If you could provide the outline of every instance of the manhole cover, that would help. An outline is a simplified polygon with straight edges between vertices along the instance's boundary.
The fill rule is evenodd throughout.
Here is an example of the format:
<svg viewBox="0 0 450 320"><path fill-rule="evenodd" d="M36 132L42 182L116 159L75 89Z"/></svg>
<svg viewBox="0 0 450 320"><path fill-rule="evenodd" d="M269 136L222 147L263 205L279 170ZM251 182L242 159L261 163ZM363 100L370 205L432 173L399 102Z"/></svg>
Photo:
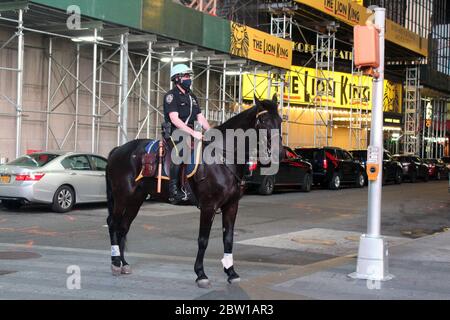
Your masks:
<svg viewBox="0 0 450 320"><path fill-rule="evenodd" d="M32 252L18 251L7 251L5 252L0 252L0 259L7 260L18 260L31 259L40 258L41 256L40 254Z"/></svg>

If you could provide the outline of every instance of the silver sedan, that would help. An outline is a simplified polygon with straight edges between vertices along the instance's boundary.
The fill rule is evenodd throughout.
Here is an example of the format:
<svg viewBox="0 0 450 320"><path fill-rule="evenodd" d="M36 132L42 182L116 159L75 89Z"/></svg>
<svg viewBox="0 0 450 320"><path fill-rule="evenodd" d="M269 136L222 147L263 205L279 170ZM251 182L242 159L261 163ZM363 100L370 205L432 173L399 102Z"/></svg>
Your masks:
<svg viewBox="0 0 450 320"><path fill-rule="evenodd" d="M20 157L13 161L0 166L0 199L5 207L9 209L17 209L25 203L35 203L50 204L55 212L65 212L70 211L75 203L106 202L106 189L105 172L107 160L99 155L69 152L54 153L50 152L40 152Z"/></svg>

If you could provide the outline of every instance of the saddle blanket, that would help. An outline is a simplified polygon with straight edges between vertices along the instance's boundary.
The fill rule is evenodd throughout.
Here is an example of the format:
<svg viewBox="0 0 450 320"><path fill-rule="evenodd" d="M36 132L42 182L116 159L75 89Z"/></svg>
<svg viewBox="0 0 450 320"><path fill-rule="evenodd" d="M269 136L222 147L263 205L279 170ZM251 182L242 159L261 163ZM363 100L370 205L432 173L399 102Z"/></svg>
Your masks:
<svg viewBox="0 0 450 320"><path fill-rule="evenodd" d="M184 173L188 178L195 174L198 166L201 162L201 157L197 157L201 151L201 142L197 146L197 150L191 150L190 161L184 164L185 168ZM159 141L161 140L150 140L148 144L146 145L145 149L147 153L151 153L155 154L158 160L158 155ZM171 161L171 157L166 154L163 158L162 175L163 178L169 178L169 172L170 164L166 165L165 161ZM168 152L167 148L165 151Z"/></svg>

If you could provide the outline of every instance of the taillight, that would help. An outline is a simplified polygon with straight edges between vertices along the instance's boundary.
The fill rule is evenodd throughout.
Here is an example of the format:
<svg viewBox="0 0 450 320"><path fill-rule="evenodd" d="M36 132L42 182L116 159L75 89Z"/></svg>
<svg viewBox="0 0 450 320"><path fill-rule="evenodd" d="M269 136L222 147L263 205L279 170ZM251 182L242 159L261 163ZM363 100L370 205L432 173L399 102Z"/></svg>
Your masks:
<svg viewBox="0 0 450 320"><path fill-rule="evenodd" d="M326 159L324 159L323 162L323 168L326 170L328 168L328 164Z"/></svg>
<svg viewBox="0 0 450 320"><path fill-rule="evenodd" d="M33 174L20 174L16 175L15 180L18 181L38 181L42 179L42 177L46 174L42 173L37 173Z"/></svg>
<svg viewBox="0 0 450 320"><path fill-rule="evenodd" d="M257 162L250 162L249 164L249 168L248 166L250 172L255 171L257 168Z"/></svg>

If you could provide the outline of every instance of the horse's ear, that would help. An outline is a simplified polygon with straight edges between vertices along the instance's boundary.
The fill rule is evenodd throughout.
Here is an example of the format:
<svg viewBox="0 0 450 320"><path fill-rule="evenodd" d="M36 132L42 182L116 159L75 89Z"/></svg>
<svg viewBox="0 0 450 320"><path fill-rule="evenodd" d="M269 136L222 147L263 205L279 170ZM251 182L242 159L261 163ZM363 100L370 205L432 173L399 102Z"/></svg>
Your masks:
<svg viewBox="0 0 450 320"><path fill-rule="evenodd" d="M262 103L258 98L256 94L254 96L255 105L256 105L258 109L262 108Z"/></svg>
<svg viewBox="0 0 450 320"><path fill-rule="evenodd" d="M278 102L277 95L275 92L274 95L272 96L272 100L276 105Z"/></svg>

